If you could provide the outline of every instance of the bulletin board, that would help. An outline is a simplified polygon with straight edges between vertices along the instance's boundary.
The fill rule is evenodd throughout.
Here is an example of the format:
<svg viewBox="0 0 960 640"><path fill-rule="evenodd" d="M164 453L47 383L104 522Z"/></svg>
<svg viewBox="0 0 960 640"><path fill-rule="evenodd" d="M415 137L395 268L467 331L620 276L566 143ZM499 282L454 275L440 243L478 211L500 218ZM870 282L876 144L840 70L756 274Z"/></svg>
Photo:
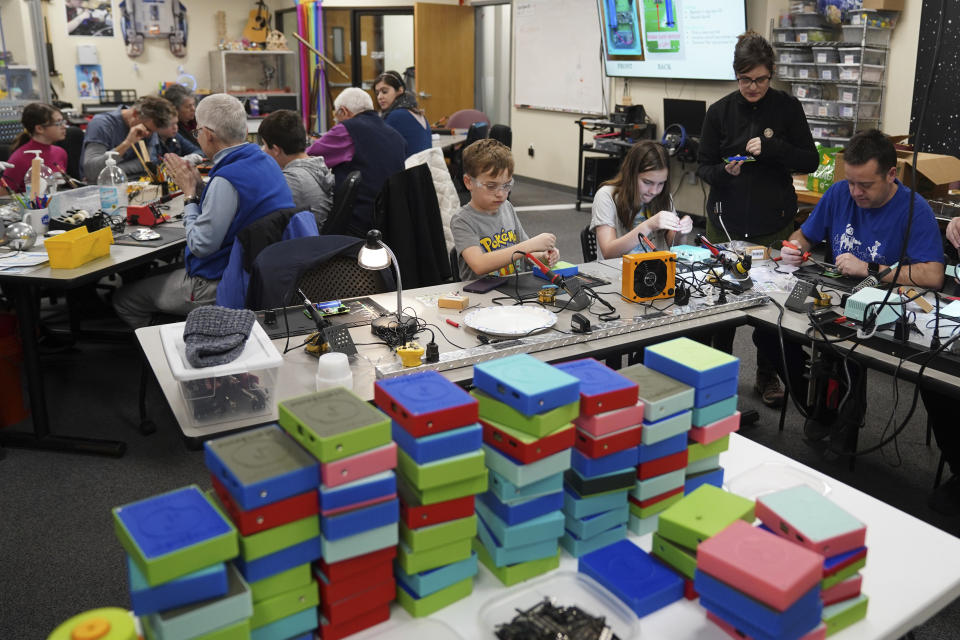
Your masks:
<svg viewBox="0 0 960 640"><path fill-rule="evenodd" d="M608 112L604 94L607 80L604 74L601 58L601 38L597 5L593 0L516 0L514 15L514 102L517 107L568 112L582 114L604 115Z"/></svg>

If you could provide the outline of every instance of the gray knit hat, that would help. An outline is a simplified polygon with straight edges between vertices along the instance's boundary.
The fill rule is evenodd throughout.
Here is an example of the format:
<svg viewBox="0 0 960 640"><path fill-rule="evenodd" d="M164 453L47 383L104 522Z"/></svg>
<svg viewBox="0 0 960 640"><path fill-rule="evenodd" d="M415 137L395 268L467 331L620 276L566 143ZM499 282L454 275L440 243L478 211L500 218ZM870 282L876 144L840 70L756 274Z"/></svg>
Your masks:
<svg viewBox="0 0 960 640"><path fill-rule="evenodd" d="M240 356L255 321L255 313L247 309L234 309L216 306L204 306L192 310L188 315L185 323L183 336L187 360L194 367L199 368L227 364Z"/></svg>

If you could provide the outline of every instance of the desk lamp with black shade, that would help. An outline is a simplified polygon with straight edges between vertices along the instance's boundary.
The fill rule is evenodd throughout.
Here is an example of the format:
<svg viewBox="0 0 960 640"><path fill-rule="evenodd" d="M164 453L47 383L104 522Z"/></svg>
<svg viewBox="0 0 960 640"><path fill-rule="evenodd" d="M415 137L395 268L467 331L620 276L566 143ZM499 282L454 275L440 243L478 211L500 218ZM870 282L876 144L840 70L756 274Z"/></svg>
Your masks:
<svg viewBox="0 0 960 640"><path fill-rule="evenodd" d="M373 333L389 344L403 344L414 337L418 328L418 322L416 318L403 314L402 291L401 277L396 257L392 251L382 240L382 233L376 229L371 229L367 233L364 245L359 251L357 259L360 267L369 270L382 270L388 268L392 263L396 280L397 300L396 313L383 316L372 321L371 328Z"/></svg>

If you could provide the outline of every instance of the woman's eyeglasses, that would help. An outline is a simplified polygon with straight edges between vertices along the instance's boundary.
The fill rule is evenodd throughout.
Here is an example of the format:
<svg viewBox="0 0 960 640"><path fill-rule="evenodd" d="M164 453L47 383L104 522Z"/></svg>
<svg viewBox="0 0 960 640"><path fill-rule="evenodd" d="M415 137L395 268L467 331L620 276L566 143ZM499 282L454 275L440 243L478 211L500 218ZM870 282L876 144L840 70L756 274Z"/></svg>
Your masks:
<svg viewBox="0 0 960 640"><path fill-rule="evenodd" d="M761 87L766 85L771 80L771 76L767 75L754 78L743 76L737 78L739 85L744 88L751 87Z"/></svg>
<svg viewBox="0 0 960 640"><path fill-rule="evenodd" d="M59 120L57 120L46 124L43 126L50 127L65 127L67 126L67 122L63 119Z"/></svg>

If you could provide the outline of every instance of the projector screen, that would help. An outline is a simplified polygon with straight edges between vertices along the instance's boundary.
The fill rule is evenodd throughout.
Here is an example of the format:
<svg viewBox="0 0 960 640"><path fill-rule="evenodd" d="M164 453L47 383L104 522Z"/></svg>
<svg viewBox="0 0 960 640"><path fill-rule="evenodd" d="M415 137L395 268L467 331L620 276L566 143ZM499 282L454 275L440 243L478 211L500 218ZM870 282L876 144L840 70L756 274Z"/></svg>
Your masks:
<svg viewBox="0 0 960 640"><path fill-rule="evenodd" d="M638 77L733 80L732 60L736 37L746 30L745 3L735 0L598 0L606 76L612 77Z"/></svg>

